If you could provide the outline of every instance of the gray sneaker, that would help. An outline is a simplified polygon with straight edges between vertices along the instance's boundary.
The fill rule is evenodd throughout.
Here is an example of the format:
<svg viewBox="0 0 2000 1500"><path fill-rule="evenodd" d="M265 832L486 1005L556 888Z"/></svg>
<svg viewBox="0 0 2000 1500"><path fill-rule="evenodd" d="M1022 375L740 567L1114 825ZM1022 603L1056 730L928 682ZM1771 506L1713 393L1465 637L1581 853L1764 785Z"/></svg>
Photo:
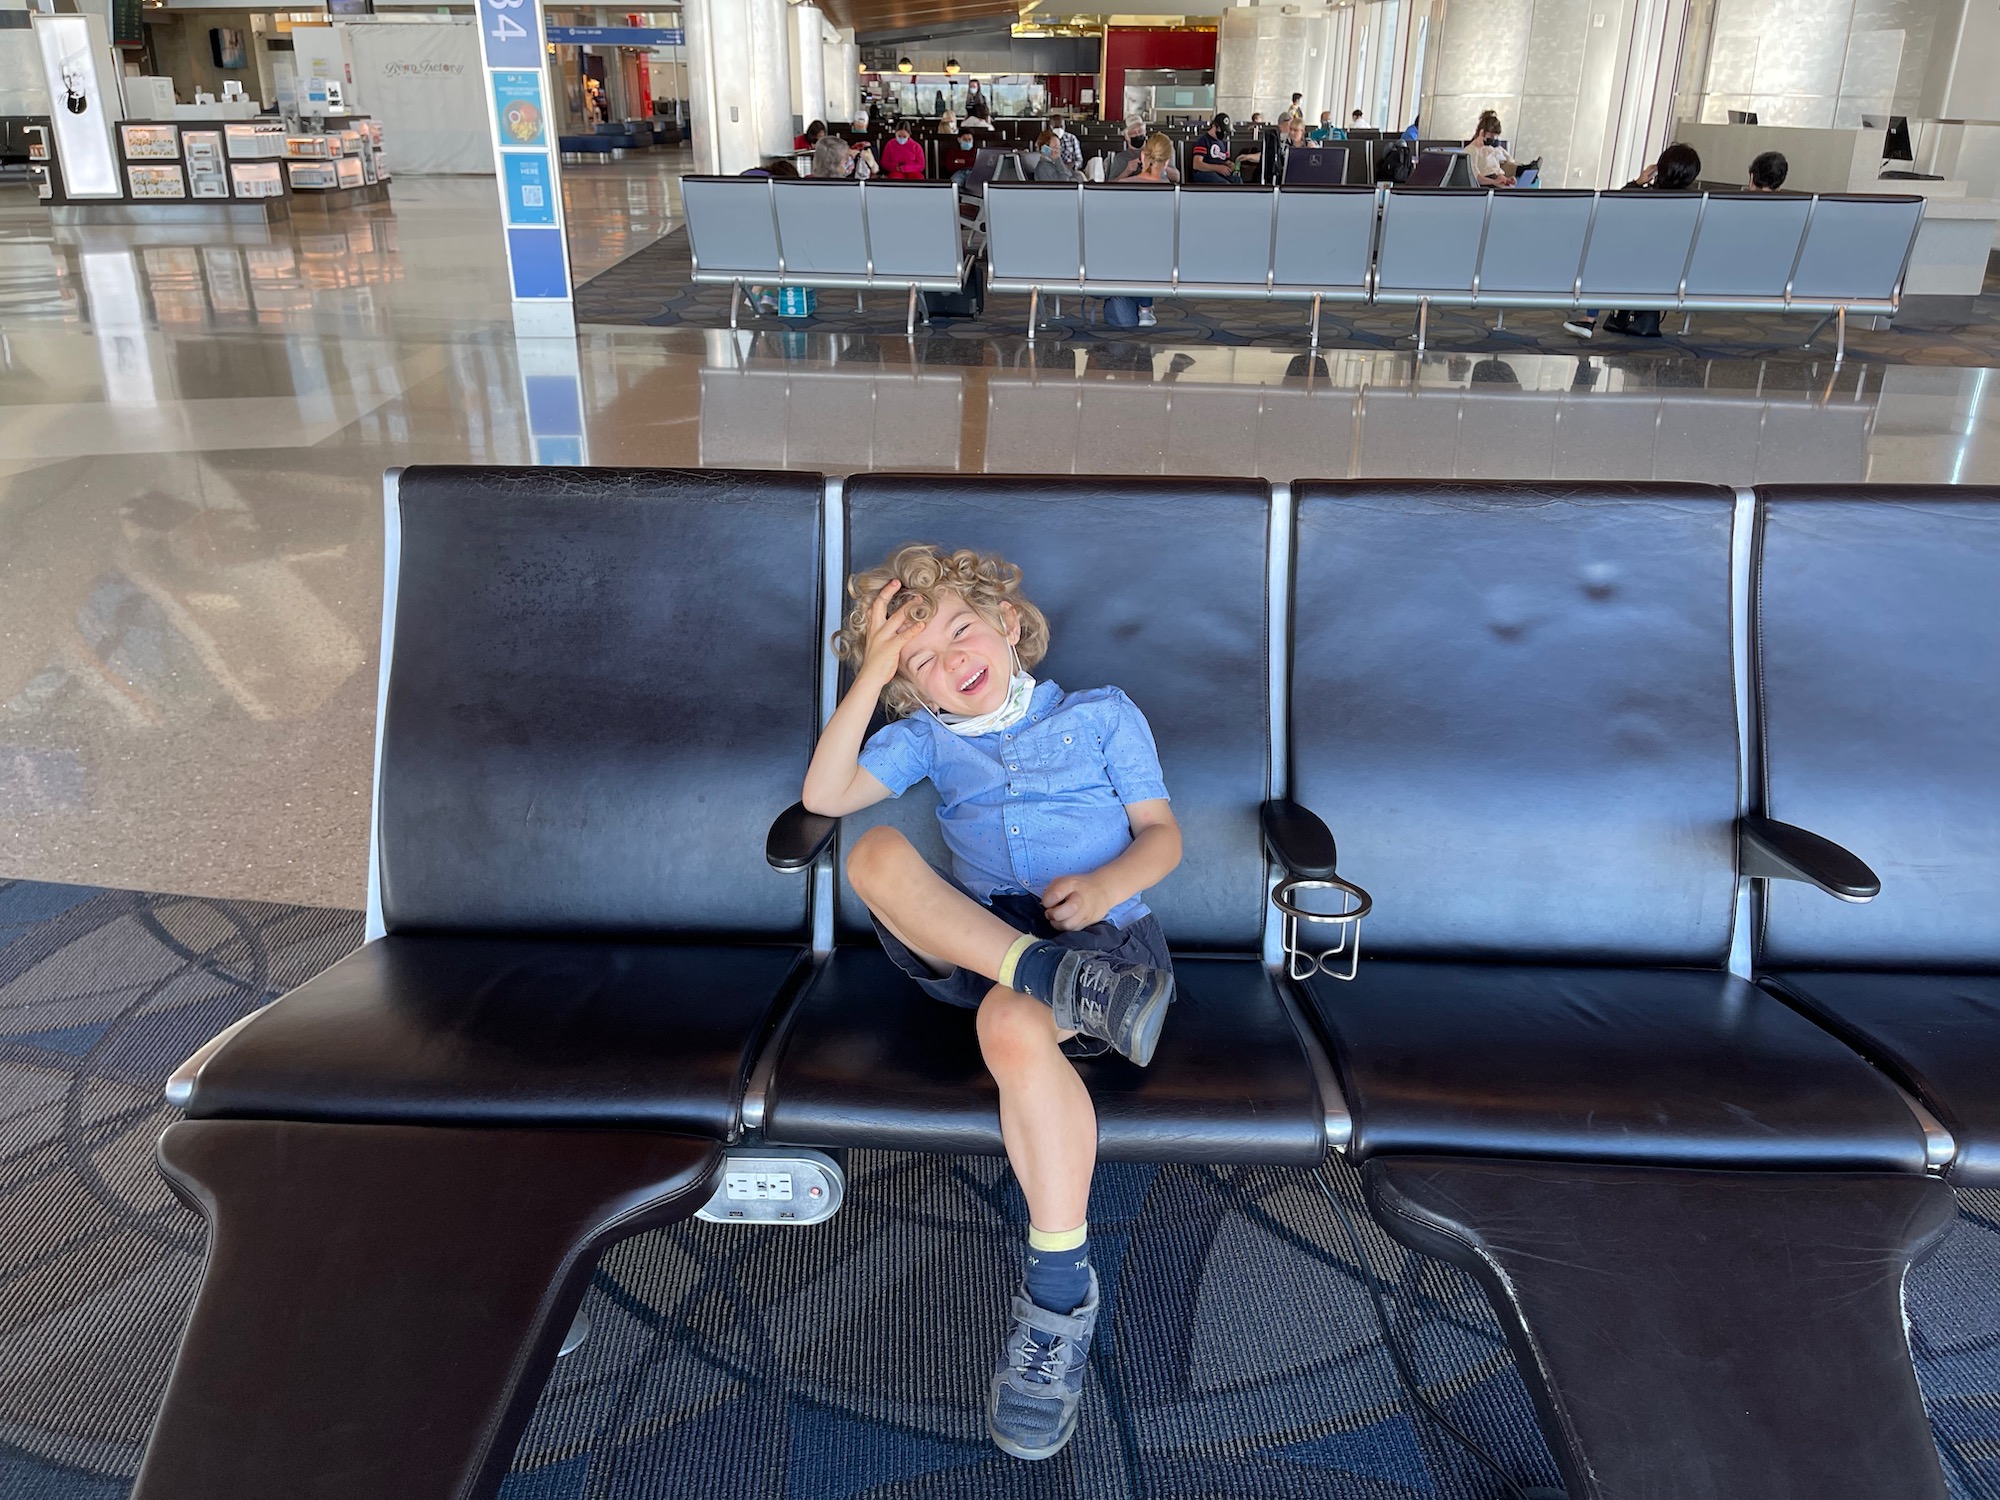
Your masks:
<svg viewBox="0 0 2000 1500"><path fill-rule="evenodd" d="M1176 985L1171 971L1120 962L1098 952L1071 949L1059 961L1053 986L1052 1008L1058 1029L1069 1030L1106 1042L1140 1067L1149 1065Z"/></svg>
<svg viewBox="0 0 2000 1500"><path fill-rule="evenodd" d="M1099 1308L1099 1284L1093 1267L1087 1300L1070 1315L1055 1314L1034 1303L1023 1288L1012 1297L1012 1325L989 1388L987 1423L990 1436L1003 1453L1029 1461L1051 1458L1067 1444L1076 1429L1088 1354Z"/></svg>

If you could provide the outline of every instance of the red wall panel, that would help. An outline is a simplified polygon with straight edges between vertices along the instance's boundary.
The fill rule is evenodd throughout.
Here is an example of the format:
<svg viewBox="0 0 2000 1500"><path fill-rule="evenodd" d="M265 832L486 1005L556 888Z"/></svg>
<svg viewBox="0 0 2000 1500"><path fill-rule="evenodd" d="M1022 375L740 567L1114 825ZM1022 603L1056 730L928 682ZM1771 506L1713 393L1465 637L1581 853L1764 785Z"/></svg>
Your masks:
<svg viewBox="0 0 2000 1500"><path fill-rule="evenodd" d="M1105 92L1100 111L1107 119L1122 116L1124 76L1127 69L1175 69L1214 70L1216 54L1216 33L1212 30L1119 27L1108 29L1104 54Z"/></svg>

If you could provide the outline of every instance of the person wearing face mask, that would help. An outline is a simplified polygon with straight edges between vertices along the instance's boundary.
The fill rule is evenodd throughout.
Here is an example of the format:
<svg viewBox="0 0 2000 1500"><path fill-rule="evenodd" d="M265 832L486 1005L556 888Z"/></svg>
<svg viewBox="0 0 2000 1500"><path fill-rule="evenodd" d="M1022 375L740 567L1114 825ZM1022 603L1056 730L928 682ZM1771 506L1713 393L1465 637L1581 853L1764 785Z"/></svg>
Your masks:
<svg viewBox="0 0 2000 1500"><path fill-rule="evenodd" d="M1060 140L1053 131L1044 130L1038 139L1033 153L1028 160L1030 179L1041 182L1076 182L1082 180L1082 173L1062 161L1060 154Z"/></svg>
<svg viewBox="0 0 2000 1500"><path fill-rule="evenodd" d="M1150 1062L1176 988L1165 936L1141 896L1180 864L1182 845L1146 716L1115 686L1072 692L1030 675L1049 647L1047 618L1024 596L1021 570L997 556L911 543L848 581L849 612L833 644L854 682L823 730L804 781L806 810L841 818L930 780L951 870L938 870L894 827L873 826L851 844L847 880L870 912L887 958L931 998L975 1010L978 1046L999 1090L1002 1139L1029 1207L1028 1247L1005 1341L987 1390L987 1431L1004 1453L1032 1461L1055 1456L1074 1434L1101 1300L1086 1229L1098 1129L1091 1097L1062 1047L1066 1038L1118 1051L1142 1068ZM878 706L893 717L863 743Z"/></svg>
<svg viewBox="0 0 2000 1500"><path fill-rule="evenodd" d="M1513 187L1516 181L1505 153L1497 144L1502 132L1501 120L1493 110L1485 110L1479 117L1475 131L1466 144L1468 162L1475 185L1489 187Z"/></svg>
<svg viewBox="0 0 2000 1500"><path fill-rule="evenodd" d="M899 121L890 140L884 144L881 155L882 172L891 180L922 180L925 175L926 158L923 146L912 138L908 123Z"/></svg>
<svg viewBox="0 0 2000 1500"><path fill-rule="evenodd" d="M1049 132L1057 138L1059 158L1064 165L1081 174L1084 165L1081 143L1075 135L1067 131L1065 116L1053 114L1049 123Z"/></svg>
<svg viewBox="0 0 2000 1500"><path fill-rule="evenodd" d="M963 189L977 160L977 145L969 127L957 129L955 138L940 137L942 171L955 185Z"/></svg>
<svg viewBox="0 0 2000 1500"><path fill-rule="evenodd" d="M1324 111L1320 114L1318 126L1309 133L1309 139L1314 144L1324 144L1346 140L1346 131L1334 125L1331 111Z"/></svg>

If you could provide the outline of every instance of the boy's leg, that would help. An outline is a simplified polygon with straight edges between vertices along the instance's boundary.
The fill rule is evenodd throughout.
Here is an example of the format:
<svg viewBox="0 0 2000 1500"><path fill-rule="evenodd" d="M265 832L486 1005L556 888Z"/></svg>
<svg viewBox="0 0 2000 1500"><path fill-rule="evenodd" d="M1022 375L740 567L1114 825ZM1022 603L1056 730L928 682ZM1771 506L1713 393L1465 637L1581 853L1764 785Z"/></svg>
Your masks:
<svg viewBox="0 0 2000 1500"><path fill-rule="evenodd" d="M961 969L1027 994L1052 1009L1060 1027L1105 1040L1142 1067L1148 1063L1174 989L1171 971L1127 963L1020 932L942 877L900 833L880 825L862 834L848 855L846 870L851 885L885 929L938 973Z"/></svg>
<svg viewBox="0 0 2000 1500"><path fill-rule="evenodd" d="M880 826L865 831L848 854L846 869L849 881L873 914L914 954L941 971L959 967L996 981L1008 952L1023 934L944 879L904 837L892 829Z"/></svg>
<svg viewBox="0 0 2000 1500"><path fill-rule="evenodd" d="M1027 1202L1032 1227L1053 1234L1071 1231L1084 1225L1095 1158L1096 1126L1094 1108L1086 1087L1058 1045L1064 1034L1058 1031L1049 1008L1032 997L996 984L977 1011L977 1028L982 1055L999 1089L1002 1140Z"/></svg>

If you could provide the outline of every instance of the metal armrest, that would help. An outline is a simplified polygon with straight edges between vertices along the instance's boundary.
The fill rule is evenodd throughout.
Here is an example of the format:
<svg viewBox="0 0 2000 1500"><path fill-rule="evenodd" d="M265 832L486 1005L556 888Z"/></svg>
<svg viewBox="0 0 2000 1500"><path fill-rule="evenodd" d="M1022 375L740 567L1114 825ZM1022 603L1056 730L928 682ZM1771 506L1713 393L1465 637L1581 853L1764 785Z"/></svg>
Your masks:
<svg viewBox="0 0 2000 1500"><path fill-rule="evenodd" d="M1292 876L1326 880L1335 874L1337 853L1334 837L1324 822L1306 807L1289 799L1272 799L1263 803L1260 812L1263 841L1271 856Z"/></svg>
<svg viewBox="0 0 2000 1500"><path fill-rule="evenodd" d="M777 870L791 872L803 870L811 866L829 846L839 826L839 819L810 813L801 801L789 807L774 820L767 836L766 859Z"/></svg>
<svg viewBox="0 0 2000 1500"><path fill-rule="evenodd" d="M1880 879L1858 856L1830 840L1802 828L1760 816L1747 815L1739 823L1739 854L1742 871L1753 878L1788 879L1811 884L1839 899L1856 903L1868 902L1880 893Z"/></svg>

